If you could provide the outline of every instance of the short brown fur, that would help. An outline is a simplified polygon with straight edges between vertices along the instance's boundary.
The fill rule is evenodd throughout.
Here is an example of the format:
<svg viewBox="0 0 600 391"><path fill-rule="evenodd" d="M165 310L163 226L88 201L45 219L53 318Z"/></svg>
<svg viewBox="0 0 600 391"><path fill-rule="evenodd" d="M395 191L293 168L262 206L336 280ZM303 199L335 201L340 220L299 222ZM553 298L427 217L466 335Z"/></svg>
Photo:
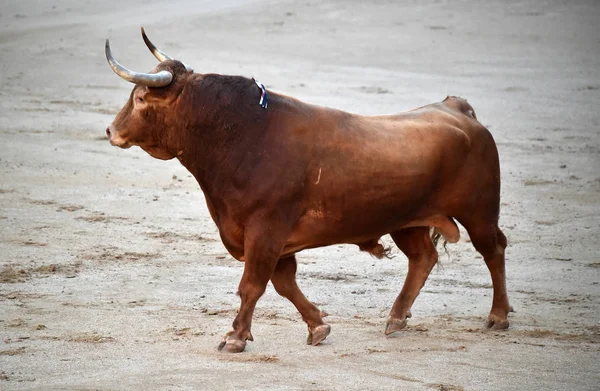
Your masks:
<svg viewBox="0 0 600 391"><path fill-rule="evenodd" d="M500 187L499 159L492 135L476 118L473 108L465 100L455 97L402 114L368 117L304 103L293 98L270 91L268 109L259 106L260 90L250 78L188 72L179 61L169 60L161 63L154 71L167 70L174 75L172 83L163 88L134 87L130 98L107 131L112 144L125 148L136 144L158 159L177 158L194 176L204 192L208 208L227 250L246 265L239 287L241 308L219 348L229 352L243 351L250 335L252 313L268 282L272 281L277 291L296 306L309 328L308 344L319 344L331 330L323 321L321 312L305 298L295 282L296 264L294 254L304 249L343 243L354 244L376 256L384 256L384 248L377 243L382 235L389 234L409 259L409 269L404 286L390 312L386 335L404 327L412 305L438 257L429 232L432 226L450 242L458 241L457 221L466 228L476 249L482 254L492 276L494 295L487 326L497 328L508 328L507 314L510 310L505 286L504 253L506 239L498 227Z"/></svg>

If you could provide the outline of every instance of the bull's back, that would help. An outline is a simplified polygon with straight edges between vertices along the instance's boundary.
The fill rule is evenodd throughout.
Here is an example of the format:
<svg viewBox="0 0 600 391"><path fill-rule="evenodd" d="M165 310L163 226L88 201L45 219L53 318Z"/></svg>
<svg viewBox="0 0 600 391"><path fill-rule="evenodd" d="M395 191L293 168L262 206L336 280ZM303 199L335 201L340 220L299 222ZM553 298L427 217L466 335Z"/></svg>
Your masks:
<svg viewBox="0 0 600 391"><path fill-rule="evenodd" d="M388 116L359 116L351 115L335 123L335 127L328 129L319 129L316 125L309 141L314 145L311 152L311 170L320 169L322 184L330 183L332 194L335 190L373 192L376 201L379 193L383 198L390 192L396 192L402 187L410 187L416 190L438 180L438 176L449 175L458 168L471 149L471 140L480 131L481 125L472 117L447 105L446 101L401 114ZM467 112L470 107L461 106Z"/></svg>

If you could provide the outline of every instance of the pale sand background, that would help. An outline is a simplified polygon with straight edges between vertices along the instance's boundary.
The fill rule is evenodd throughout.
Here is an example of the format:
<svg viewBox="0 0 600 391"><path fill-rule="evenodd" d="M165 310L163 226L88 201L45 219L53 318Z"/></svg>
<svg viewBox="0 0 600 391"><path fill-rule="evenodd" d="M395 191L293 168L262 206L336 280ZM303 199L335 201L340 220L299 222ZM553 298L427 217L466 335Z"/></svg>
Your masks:
<svg viewBox="0 0 600 391"><path fill-rule="evenodd" d="M594 1L444 2L281 1L44 1L3 0L0 9L0 389L111 389L386 390L451 389L506 390L555 389L574 390L597 389L600 379L600 131L600 4ZM481 258L473 252L466 235L431 276L415 305L408 329L389 339L383 335L385 319L407 271L406 259L400 254L392 260L376 260L348 245L300 253L299 281L307 296L331 314L332 334L321 347L305 346L306 329L295 309L270 288L258 305L253 330L256 339L242 355L222 355L215 350L222 334L228 330L240 302L234 293L243 267L225 253L196 183L178 163L156 161L138 149L118 150L104 140L105 129L127 98L132 86L112 73L104 57L104 37L110 36L115 57L130 68L145 72L157 64L139 37L141 24L159 47L201 71L254 76L271 88L314 103L366 114L395 113L455 95L466 97L497 139L502 163L502 227L510 240L507 256L509 294L517 313L511 314L511 329L505 332L487 332L482 328L491 304L490 276Z"/></svg>

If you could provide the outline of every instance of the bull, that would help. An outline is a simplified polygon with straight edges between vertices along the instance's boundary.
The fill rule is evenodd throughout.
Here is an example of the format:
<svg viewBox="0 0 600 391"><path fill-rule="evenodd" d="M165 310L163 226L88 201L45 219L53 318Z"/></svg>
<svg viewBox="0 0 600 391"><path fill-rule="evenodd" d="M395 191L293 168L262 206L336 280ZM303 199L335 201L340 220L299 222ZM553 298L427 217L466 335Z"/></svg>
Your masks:
<svg viewBox="0 0 600 391"><path fill-rule="evenodd" d="M385 330L386 336L406 327L413 303L438 259L433 231L452 244L460 239L457 221L466 229L475 248L482 256L490 272L493 286L493 300L486 326L493 329L507 329L510 307L506 290L505 267L506 238L498 226L500 198L500 169L497 148L491 133L479 122L471 105L456 96L401 114L377 116L364 116L305 103L285 95L266 90L260 83L246 77L196 73L188 66L164 53L149 40L142 27L143 40L160 63L148 74L130 71L114 59L107 38L104 52L110 65L119 76L135 85L127 102L105 132L111 144L121 148L138 146L155 158L165 160L176 158L195 178L203 191L209 212L217 227L224 246L234 258L245 264L238 290L241 304L230 331L226 333L218 349L225 352L241 352L252 339L251 324L255 307L270 280L278 293L292 302L308 326L308 345L318 345L330 334L330 326L323 321L324 314L306 298L296 283L297 264L295 254L302 250L342 243L358 245L360 249L378 257L386 255L379 238L388 233L409 261L405 282L390 311Z"/></svg>

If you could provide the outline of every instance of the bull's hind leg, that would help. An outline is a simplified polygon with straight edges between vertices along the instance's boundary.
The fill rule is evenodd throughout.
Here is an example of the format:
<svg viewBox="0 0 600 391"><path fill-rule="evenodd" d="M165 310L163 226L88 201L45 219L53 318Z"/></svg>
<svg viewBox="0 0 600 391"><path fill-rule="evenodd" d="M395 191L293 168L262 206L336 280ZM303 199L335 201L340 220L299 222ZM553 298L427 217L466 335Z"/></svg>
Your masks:
<svg viewBox="0 0 600 391"><path fill-rule="evenodd" d="M279 294L292 302L302 316L303 320L307 323L309 333L307 343L314 346L318 344L326 338L330 332L330 326L322 321L322 312L305 297L299 288L296 283L296 277L297 263L295 257L291 256L279 260L271 279L274 287Z"/></svg>
<svg viewBox="0 0 600 391"><path fill-rule="evenodd" d="M509 327L508 314L512 309L509 304L506 285L505 266L505 249L507 245L506 237L498 227L496 222L491 224L487 223L482 223L472 218L461 222L465 227L476 250L482 255L491 275L493 290L493 303L487 323L487 328L498 329L505 329Z"/></svg>
<svg viewBox="0 0 600 391"><path fill-rule="evenodd" d="M408 257L409 263L408 272L402 289L393 306L388 319L385 334L388 335L405 327L407 323L406 319L411 316L410 310L421 289L438 259L438 255L430 236L429 227L415 227L404 229L391 233L391 237L403 253Z"/></svg>

